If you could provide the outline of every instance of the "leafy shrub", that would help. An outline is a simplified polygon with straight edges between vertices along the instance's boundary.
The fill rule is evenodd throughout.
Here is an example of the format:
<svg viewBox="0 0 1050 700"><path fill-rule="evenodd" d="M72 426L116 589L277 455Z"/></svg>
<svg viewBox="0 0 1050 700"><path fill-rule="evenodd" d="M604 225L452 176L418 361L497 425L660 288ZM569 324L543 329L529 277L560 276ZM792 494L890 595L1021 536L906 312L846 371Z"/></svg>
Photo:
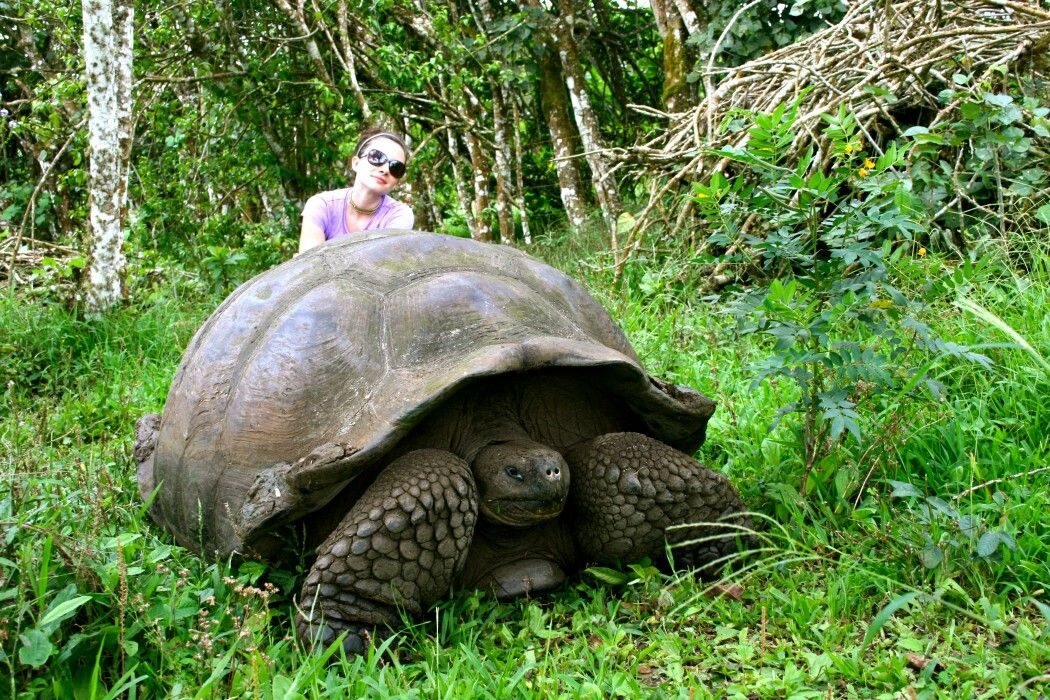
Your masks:
<svg viewBox="0 0 1050 700"><path fill-rule="evenodd" d="M766 285L734 294L728 307L741 332L767 335L773 342L772 355L755 366L758 382L784 377L797 387L797 399L782 408L779 415L801 414L800 437L804 456L803 491L810 471L848 439L861 443L864 415L877 416L888 402L901 400L923 385L933 398L941 398L942 386L927 375L934 357L955 356L987 365L988 359L959 345L940 341L922 320L923 306L892 284L889 274L890 263L901 255L925 255L927 251L914 241L929 225L920 201L912 194L904 169L904 151L891 142L879 156L866 153L856 121L845 109L825 117L824 138L832 158L828 168L817 167L812 148L796 163L784 163L782 155L794 137L795 106L784 105L770 114L755 114L746 145L715 152L740 166L733 175L713 174L708 183L693 185L697 206L714 230L709 241L736 255L737 263Z"/></svg>
<svg viewBox="0 0 1050 700"><path fill-rule="evenodd" d="M988 84L974 85L970 74L954 74L952 86L942 90L939 97L949 117L932 126L913 126L903 133L912 139L908 171L912 190L931 214L929 232L934 242L954 249L965 249L994 238L1016 248L1014 238L1028 238L1030 229L1050 224L1050 196L1046 187L1050 176L1045 165L1050 157L1050 107L1035 97L1005 92ZM1028 256L1022 256L1021 262L1026 265Z"/></svg>
<svg viewBox="0 0 1050 700"><path fill-rule="evenodd" d="M958 507L937 496L926 496L915 486L906 482L890 481L894 488L892 497L909 499L908 509L919 524L929 527L922 535L923 539L919 548L921 561L926 568L932 569L941 565L951 553L958 553L963 561L1001 558L1003 550L1015 550L1017 546L1014 538L1005 525L1008 512L1004 505L1008 497L1001 491L996 492L991 503L967 513L961 512Z"/></svg>
<svg viewBox="0 0 1050 700"><path fill-rule="evenodd" d="M719 47L718 65L738 65L770 51L795 42L837 21L844 15L846 4L841 0L794 0L790 2L768 2L752 3L742 9L742 3L718 0L704 4L705 22L701 30L690 36L689 43L697 48L698 55L706 58L714 48ZM702 62L690 77L691 81L699 80L702 70L706 68L706 62ZM717 41L725 34L720 46Z"/></svg>

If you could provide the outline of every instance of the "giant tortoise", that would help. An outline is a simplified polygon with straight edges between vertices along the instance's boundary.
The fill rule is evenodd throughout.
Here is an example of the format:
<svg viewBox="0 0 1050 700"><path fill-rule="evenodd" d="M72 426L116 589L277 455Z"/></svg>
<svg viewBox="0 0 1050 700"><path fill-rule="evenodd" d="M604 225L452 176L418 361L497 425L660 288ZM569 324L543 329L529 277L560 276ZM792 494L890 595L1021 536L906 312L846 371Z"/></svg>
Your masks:
<svg viewBox="0 0 1050 700"><path fill-rule="evenodd" d="M327 643L345 631L344 647L355 652L400 619L400 609L416 616L453 587L482 587L504 597L548 590L587 563L629 562L647 556L660 559L670 541L676 565L700 567L727 555L735 545L734 532L747 523L738 494L725 477L698 464L690 456L702 442L715 404L699 392L649 376L616 323L582 287L561 273L512 248L430 233L391 231L359 235L324 245L247 281L218 308L193 337L171 386L162 415L145 416L138 424L135 451L141 493L153 499L150 513L182 544L209 556L289 559L309 547L315 556L299 597L298 633L309 643Z"/></svg>

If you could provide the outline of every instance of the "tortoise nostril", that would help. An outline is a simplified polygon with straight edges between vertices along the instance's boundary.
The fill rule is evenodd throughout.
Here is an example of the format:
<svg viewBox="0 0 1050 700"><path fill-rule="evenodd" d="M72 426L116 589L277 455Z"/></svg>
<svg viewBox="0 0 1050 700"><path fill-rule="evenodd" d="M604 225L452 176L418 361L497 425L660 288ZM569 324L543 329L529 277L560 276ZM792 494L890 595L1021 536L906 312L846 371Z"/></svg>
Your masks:
<svg viewBox="0 0 1050 700"><path fill-rule="evenodd" d="M560 478L560 468L556 467L551 467L546 470L546 474L548 478L552 480L556 480Z"/></svg>

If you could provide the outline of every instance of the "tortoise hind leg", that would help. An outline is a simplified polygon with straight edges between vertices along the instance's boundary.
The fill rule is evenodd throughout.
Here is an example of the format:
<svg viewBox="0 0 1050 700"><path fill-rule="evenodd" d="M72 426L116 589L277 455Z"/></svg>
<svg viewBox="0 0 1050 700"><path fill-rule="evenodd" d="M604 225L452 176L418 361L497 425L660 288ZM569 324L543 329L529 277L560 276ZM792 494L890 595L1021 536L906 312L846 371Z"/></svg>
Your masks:
<svg viewBox="0 0 1050 700"><path fill-rule="evenodd" d="M685 568L700 568L736 551L739 528L710 525L666 530L671 526L693 523L725 522L732 525L748 527L750 522L746 515L731 516L744 510L739 494L725 476L704 467L689 456L645 435L634 433L610 433L593 439L565 454L574 478L569 500L574 518L574 533L584 561L603 563L627 563L648 556L659 562L666 540L672 544L704 538L705 541L674 549L674 565Z"/></svg>
<svg viewBox="0 0 1050 700"><path fill-rule="evenodd" d="M152 413L142 416L136 423L136 432L133 450L133 457L137 465L137 478L140 494L143 500L148 500L156 486L154 471L154 454L158 442L161 419L161 414Z"/></svg>
<svg viewBox="0 0 1050 700"><path fill-rule="evenodd" d="M326 645L345 631L344 648L350 653L362 653L375 635L383 636L382 628L398 624L400 608L417 618L427 606L447 593L455 575L462 566L472 538L478 507L477 490L467 463L455 456L441 450L419 450L406 454L385 468L348 512L339 525L317 549L317 557L302 587L297 625L300 638L309 645Z"/></svg>

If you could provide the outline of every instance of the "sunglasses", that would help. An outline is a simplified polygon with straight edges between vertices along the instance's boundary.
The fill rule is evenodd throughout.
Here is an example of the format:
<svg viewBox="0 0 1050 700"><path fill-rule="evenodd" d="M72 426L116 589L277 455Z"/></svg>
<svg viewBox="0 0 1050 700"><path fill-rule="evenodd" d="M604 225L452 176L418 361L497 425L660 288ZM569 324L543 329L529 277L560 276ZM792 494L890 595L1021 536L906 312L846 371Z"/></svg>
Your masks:
<svg viewBox="0 0 1050 700"><path fill-rule="evenodd" d="M374 148L367 151L363 156L371 166L379 167L386 163L390 174L397 179L401 179L406 174L406 164L401 161L389 158L389 156L380 150Z"/></svg>

